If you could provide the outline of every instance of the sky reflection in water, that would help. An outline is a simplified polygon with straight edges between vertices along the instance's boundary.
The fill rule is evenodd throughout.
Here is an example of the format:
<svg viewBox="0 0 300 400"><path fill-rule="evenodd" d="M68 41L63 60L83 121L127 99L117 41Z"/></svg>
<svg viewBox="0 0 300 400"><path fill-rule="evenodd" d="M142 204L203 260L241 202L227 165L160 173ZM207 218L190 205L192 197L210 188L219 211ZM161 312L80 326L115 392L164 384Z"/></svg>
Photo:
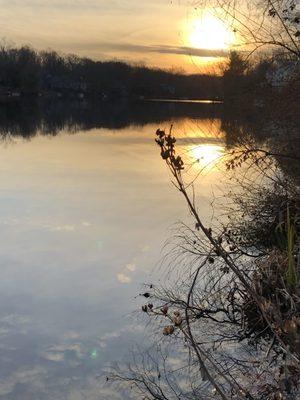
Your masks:
<svg viewBox="0 0 300 400"><path fill-rule="evenodd" d="M132 345L142 337L144 327L139 325L131 314L141 302L134 299L142 283L155 281L160 273L155 267L161 256L161 248L169 234L168 230L176 221L188 218L184 203L171 184L169 175L159 156L154 140L155 124L140 128L132 127L116 131L98 129L70 135L66 132L54 138L38 136L30 141L19 140L1 147L0 170L0 239L0 399L113 399L119 397L101 386L99 375L103 366L113 360L120 360ZM179 142L180 148L189 152L192 147L192 156L201 162L213 162L222 151L223 141L218 121L181 119L174 128L175 134L180 132ZM209 213L209 201L212 183L220 172L214 169L198 183L198 192ZM171 124L166 122L162 128L168 128Z"/></svg>

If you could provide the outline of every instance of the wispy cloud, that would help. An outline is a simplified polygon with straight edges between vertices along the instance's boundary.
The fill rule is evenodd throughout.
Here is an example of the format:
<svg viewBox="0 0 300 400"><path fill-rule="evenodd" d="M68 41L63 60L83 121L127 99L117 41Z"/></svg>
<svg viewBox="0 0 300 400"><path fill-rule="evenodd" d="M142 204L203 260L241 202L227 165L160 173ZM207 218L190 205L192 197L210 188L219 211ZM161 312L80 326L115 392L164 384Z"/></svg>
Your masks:
<svg viewBox="0 0 300 400"><path fill-rule="evenodd" d="M89 48L95 50L104 51L108 53L112 52L125 53L139 53L143 54L156 53L164 54L183 55L195 56L200 57L226 57L229 53L225 50L219 50L203 49L184 46L160 45L144 45L125 43L85 43L84 45L85 49Z"/></svg>

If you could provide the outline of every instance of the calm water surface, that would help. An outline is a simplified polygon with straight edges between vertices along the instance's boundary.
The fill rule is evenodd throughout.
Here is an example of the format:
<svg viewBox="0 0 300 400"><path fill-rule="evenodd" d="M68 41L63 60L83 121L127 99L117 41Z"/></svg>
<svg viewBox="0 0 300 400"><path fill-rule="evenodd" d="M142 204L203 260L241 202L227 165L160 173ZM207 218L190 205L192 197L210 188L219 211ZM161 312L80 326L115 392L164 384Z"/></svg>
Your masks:
<svg viewBox="0 0 300 400"><path fill-rule="evenodd" d="M62 129L56 137L43 136L43 128L30 140L16 136L2 142L0 149L0 233L1 237L0 258L0 399L43 399L47 400L114 399L119 397L108 388L104 388L99 377L104 366L113 361L121 361L135 342L141 342L144 329L131 313L142 303L134 297L143 290L140 284L158 281L162 271L155 267L160 260L163 243L170 234L169 229L177 220L187 219L187 211L184 203L171 184L169 175L159 156L158 148L154 145L154 132L158 127L167 128L173 123L175 131L180 137L179 143L181 150L190 152L192 158L200 160L200 166L208 162L211 167L197 186L204 213L210 214L209 203L212 191L220 180L218 168L214 168L215 160L222 152L224 144L218 120L182 118L161 123L149 123L142 126L130 125L117 130L103 128L80 130L71 134L70 129Z"/></svg>

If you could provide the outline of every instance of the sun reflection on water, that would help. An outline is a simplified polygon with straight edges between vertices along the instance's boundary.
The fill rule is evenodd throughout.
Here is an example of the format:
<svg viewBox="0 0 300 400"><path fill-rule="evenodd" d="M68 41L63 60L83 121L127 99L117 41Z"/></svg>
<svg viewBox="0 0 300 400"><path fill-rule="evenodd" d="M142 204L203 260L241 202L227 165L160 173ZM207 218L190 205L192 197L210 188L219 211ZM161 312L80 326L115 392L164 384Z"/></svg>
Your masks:
<svg viewBox="0 0 300 400"><path fill-rule="evenodd" d="M224 153L224 147L220 145L212 144L202 144L200 145L191 147L189 150L190 156L192 157L193 161L198 163L201 168L215 169L216 166L220 159Z"/></svg>

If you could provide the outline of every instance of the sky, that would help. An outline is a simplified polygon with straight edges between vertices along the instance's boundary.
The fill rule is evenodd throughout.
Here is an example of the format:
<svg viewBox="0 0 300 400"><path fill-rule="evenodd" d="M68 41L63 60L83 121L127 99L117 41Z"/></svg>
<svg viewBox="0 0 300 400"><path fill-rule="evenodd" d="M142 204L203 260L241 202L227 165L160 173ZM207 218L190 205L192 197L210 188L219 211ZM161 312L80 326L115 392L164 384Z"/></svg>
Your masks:
<svg viewBox="0 0 300 400"><path fill-rule="evenodd" d="M164 68L181 68L188 72L198 72L209 67L223 56L227 46L221 40L231 39L218 21L212 20L203 15L199 16L199 11L192 7L187 0L29 0L0 0L0 11L1 37L14 45L30 45L38 49L45 49L49 48L64 52L86 56L99 60L107 60L116 59L134 63L141 63L152 66ZM217 39L217 34L225 39ZM204 25L199 21L204 19Z"/></svg>

